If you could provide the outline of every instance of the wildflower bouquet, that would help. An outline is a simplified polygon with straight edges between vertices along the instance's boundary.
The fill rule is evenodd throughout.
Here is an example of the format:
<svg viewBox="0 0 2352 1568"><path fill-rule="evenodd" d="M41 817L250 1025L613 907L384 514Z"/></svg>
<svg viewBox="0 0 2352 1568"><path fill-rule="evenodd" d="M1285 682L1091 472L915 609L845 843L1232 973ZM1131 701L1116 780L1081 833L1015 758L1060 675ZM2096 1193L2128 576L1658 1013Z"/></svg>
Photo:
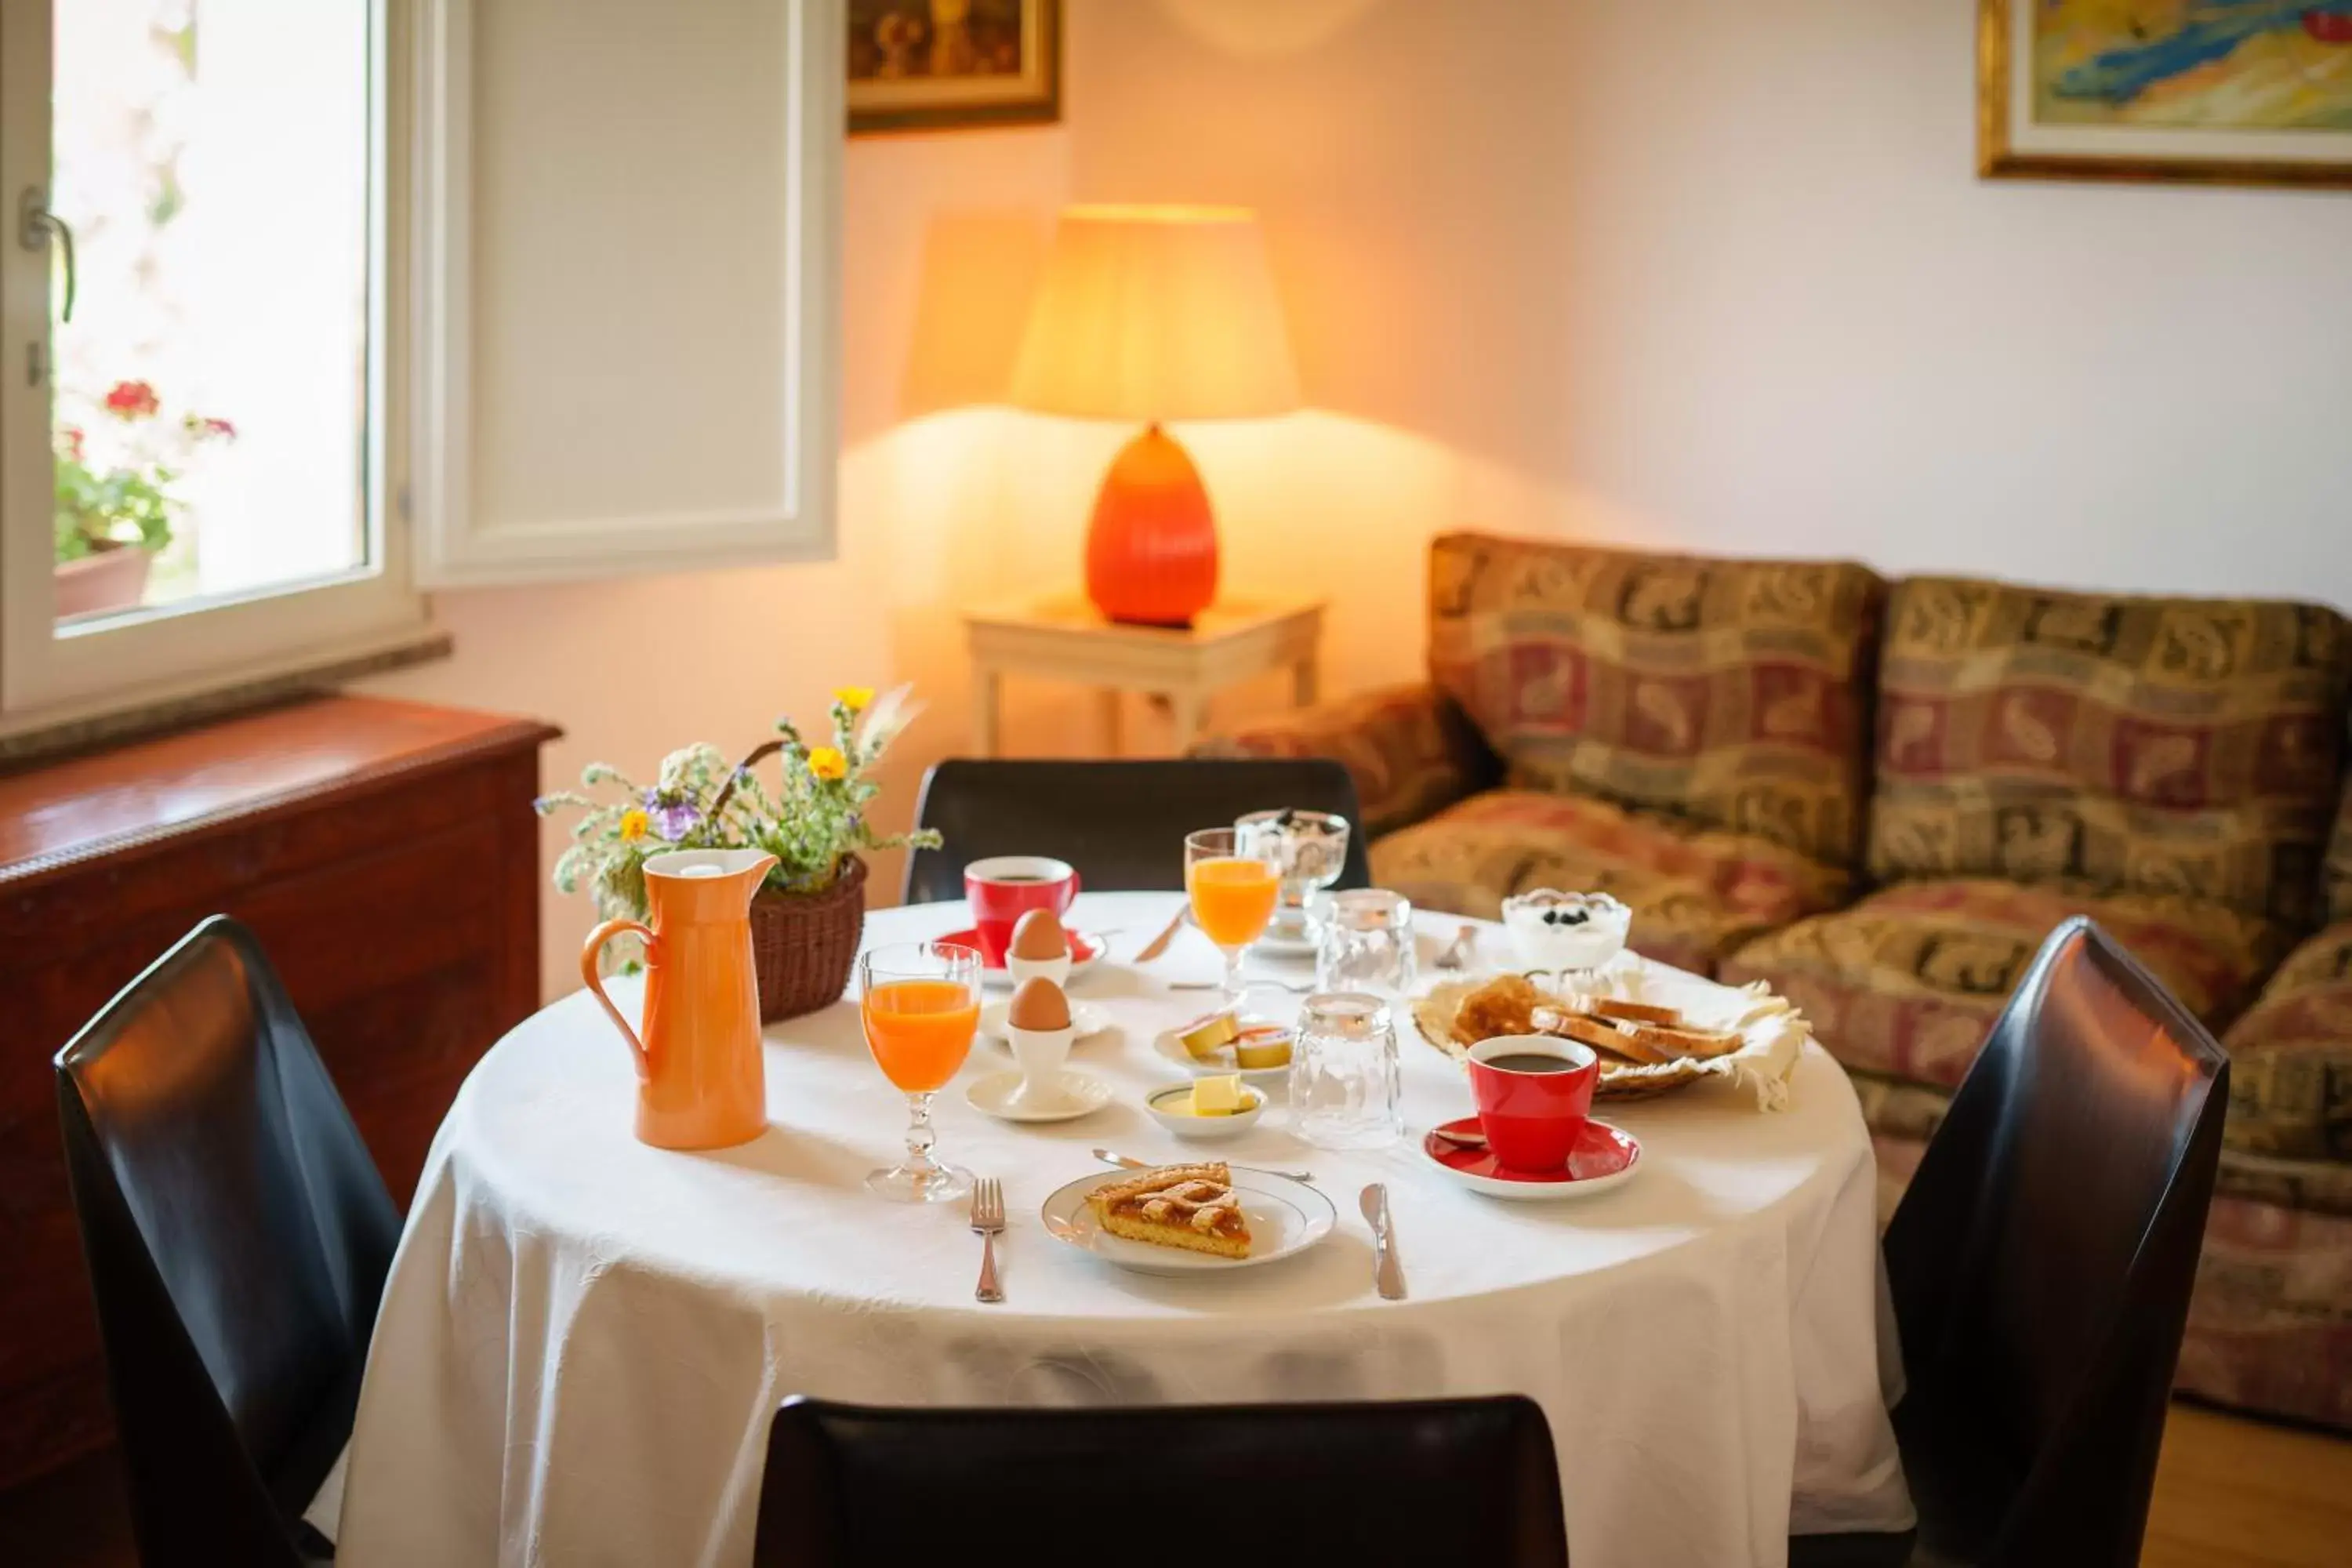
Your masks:
<svg viewBox="0 0 2352 1568"><path fill-rule="evenodd" d="M823 893L845 875L857 851L939 845L936 832L877 835L869 821L869 806L881 787L869 776L887 748L920 710L903 686L877 698L870 687L844 687L832 696L830 742L811 746L789 717L777 721L779 736L735 765L709 743L692 744L666 756L654 784L642 787L608 763L592 763L582 773L582 790L552 793L535 803L542 816L568 807L583 812L554 871L555 886L569 894L588 887L602 915L646 916L644 861L654 853L688 848L759 848L777 857L761 891L786 895ZM779 763L772 784L759 770L772 757Z"/></svg>

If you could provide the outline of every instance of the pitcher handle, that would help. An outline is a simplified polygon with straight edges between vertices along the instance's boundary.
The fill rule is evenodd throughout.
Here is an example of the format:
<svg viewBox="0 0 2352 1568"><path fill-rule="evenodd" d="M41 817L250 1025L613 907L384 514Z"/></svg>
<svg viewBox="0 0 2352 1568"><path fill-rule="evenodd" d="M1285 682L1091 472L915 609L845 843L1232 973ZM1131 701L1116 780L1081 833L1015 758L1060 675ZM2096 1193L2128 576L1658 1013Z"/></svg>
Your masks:
<svg viewBox="0 0 2352 1568"><path fill-rule="evenodd" d="M656 933L649 926L629 918L614 918L602 922L589 935L583 949L581 965L583 979L629 1046L641 1081L651 1079L650 1063L643 1042L604 991L599 973L600 952L609 940L625 932L636 932L645 942L650 964L656 943Z"/></svg>

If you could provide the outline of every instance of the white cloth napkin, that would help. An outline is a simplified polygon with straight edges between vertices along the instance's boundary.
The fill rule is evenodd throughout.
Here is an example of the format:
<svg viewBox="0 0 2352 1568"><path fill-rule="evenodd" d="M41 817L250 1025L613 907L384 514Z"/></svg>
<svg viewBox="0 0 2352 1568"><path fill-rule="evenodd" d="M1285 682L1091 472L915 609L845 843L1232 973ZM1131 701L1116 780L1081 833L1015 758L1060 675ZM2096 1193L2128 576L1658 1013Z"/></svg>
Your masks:
<svg viewBox="0 0 2352 1568"><path fill-rule="evenodd" d="M1780 1111L1789 1107L1789 1081L1811 1031L1808 1022L1788 999L1773 993L1763 981L1735 988L1628 952L1622 952L1596 973L1596 984L1562 994L1571 1005L1591 999L1608 998L1675 1008L1692 1027L1714 1031L1738 1031L1744 1038L1739 1048L1718 1058L1614 1068L1611 1080L1639 1082L1648 1079L1718 1076L1728 1078L1752 1093L1759 1110Z"/></svg>

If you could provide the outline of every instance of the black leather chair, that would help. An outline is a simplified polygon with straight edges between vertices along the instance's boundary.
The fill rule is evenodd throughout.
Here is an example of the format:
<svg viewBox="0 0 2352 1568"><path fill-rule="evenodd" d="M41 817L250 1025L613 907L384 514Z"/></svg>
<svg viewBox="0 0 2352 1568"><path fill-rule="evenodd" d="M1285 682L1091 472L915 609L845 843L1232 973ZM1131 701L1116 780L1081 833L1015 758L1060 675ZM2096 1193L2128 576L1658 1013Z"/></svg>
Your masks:
<svg viewBox="0 0 2352 1568"><path fill-rule="evenodd" d="M1790 1544L1796 1568L1911 1563L2126 1568L2137 1563L2168 1399L2217 1167L2228 1088L2228 1059L2205 1028L2098 927L2076 918L2053 932L1992 1031L1929 1145L1885 1236L1885 1246L1908 1387L1894 1418L1920 1521L1916 1537L1801 1537Z"/></svg>
<svg viewBox="0 0 2352 1568"><path fill-rule="evenodd" d="M1012 853L1048 856L1070 862L1088 890L1181 890L1183 886L1183 836L1199 828L1227 825L1250 811L1287 806L1343 816L1355 826L1339 888L1370 885L1353 781L1341 764L1328 759L1197 759L1114 761L1019 761L952 759L934 764L924 779L916 821L942 833L943 847L909 854L902 898L910 904L963 898L962 868L972 861Z"/></svg>
<svg viewBox="0 0 2352 1568"><path fill-rule="evenodd" d="M1563 1568L1568 1561L1556 1461L1545 1417L1529 1399L1513 1396L1409 1403L1031 1410L879 1409L793 1398L772 1422L753 1560L755 1568L896 1568L919 1562L1017 1562L1028 1568L1296 1568L1317 1563L1465 1563L1486 1568Z"/></svg>
<svg viewBox="0 0 2352 1568"><path fill-rule="evenodd" d="M299 1517L349 1439L367 1345L402 1220L285 991L250 932L233 919L207 919L114 999L55 1059L68 1174L101 1326L112 1403L143 1568L234 1563L284 1568L328 1554Z"/></svg>

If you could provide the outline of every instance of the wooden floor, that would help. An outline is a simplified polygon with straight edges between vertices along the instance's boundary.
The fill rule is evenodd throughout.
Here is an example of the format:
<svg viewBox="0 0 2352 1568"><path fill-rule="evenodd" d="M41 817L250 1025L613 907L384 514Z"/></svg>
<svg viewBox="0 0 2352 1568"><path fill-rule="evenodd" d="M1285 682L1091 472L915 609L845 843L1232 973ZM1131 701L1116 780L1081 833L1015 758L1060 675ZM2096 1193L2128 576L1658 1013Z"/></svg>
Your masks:
<svg viewBox="0 0 2352 1568"><path fill-rule="evenodd" d="M2142 1568L2343 1568L2352 1558L2352 1441L2250 1422L2185 1405L2171 1411ZM27 1568L132 1568L136 1566L111 1458L101 1455L24 1490L0 1495L0 1564Z"/></svg>
<svg viewBox="0 0 2352 1568"><path fill-rule="evenodd" d="M2142 1561L2143 1568L2340 1568L2352 1559L2352 1440L2247 1421L2181 1404L2170 1411Z"/></svg>

